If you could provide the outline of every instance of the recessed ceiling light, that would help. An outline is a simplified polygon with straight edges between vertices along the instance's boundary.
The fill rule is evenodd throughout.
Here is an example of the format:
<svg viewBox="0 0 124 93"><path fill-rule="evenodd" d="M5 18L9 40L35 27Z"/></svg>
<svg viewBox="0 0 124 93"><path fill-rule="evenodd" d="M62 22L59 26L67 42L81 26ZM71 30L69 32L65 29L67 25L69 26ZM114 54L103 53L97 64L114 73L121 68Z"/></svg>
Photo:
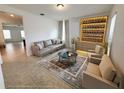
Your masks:
<svg viewBox="0 0 124 93"><path fill-rule="evenodd" d="M65 6L62 4L57 4L57 6L60 10L61 9Z"/></svg>
<svg viewBox="0 0 124 93"><path fill-rule="evenodd" d="M9 15L12 17L14 17L14 15L12 14Z"/></svg>

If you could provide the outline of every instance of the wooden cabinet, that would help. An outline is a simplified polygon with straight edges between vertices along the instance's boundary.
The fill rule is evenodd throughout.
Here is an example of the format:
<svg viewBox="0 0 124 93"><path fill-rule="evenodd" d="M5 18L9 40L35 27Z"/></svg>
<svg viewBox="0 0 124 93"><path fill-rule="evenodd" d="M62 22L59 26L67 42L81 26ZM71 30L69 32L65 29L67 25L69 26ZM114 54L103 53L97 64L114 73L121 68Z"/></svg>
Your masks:
<svg viewBox="0 0 124 93"><path fill-rule="evenodd" d="M99 43L103 43L104 44L105 43L105 39L107 27L107 23L108 17L106 16L100 16L98 17L86 18L82 18L80 22L80 41L95 42Z"/></svg>

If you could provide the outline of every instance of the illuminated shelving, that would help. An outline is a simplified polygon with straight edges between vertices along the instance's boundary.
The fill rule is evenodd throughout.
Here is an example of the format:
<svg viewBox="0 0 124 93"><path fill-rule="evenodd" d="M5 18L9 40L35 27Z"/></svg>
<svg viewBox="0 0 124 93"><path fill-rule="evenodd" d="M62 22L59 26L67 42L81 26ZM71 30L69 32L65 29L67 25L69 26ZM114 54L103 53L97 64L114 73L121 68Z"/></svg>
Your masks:
<svg viewBox="0 0 124 93"><path fill-rule="evenodd" d="M107 31L106 27L107 29L107 23L108 17L106 16L99 16L101 17L86 18L82 18L80 22L80 41L96 42L100 43L104 43L105 41L106 29Z"/></svg>

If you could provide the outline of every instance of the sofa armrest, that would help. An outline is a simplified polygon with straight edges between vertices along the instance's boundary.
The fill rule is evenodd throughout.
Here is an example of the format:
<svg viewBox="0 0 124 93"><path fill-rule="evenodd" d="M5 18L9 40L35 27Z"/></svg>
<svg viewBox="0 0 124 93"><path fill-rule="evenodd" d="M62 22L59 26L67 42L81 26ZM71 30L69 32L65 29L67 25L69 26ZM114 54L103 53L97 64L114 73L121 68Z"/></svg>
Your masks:
<svg viewBox="0 0 124 93"><path fill-rule="evenodd" d="M33 44L31 47L32 53L32 55L36 56L40 56L39 55L40 48L37 46Z"/></svg>
<svg viewBox="0 0 124 93"><path fill-rule="evenodd" d="M118 88L116 84L110 81L104 79L91 73L84 71L83 74L83 87L85 88L89 88L93 89L95 88L98 89L96 88L101 89L113 89Z"/></svg>

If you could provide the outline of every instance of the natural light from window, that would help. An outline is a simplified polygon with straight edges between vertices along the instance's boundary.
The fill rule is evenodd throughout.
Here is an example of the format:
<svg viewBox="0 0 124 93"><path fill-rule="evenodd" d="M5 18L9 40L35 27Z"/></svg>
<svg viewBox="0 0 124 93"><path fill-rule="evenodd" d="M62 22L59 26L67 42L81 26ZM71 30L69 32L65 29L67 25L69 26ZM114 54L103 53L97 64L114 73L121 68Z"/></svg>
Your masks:
<svg viewBox="0 0 124 93"><path fill-rule="evenodd" d="M11 37L10 30L3 30L4 38L7 39L11 39Z"/></svg>
<svg viewBox="0 0 124 93"><path fill-rule="evenodd" d="M25 34L23 30L21 30L21 37L24 38L25 38Z"/></svg>
<svg viewBox="0 0 124 93"><path fill-rule="evenodd" d="M117 14L115 14L112 18L111 23L109 36L108 45L108 56L110 54L110 50L112 42L114 30L115 26L116 18Z"/></svg>
<svg viewBox="0 0 124 93"><path fill-rule="evenodd" d="M63 24L62 31L62 41L65 41L65 20L63 20Z"/></svg>

